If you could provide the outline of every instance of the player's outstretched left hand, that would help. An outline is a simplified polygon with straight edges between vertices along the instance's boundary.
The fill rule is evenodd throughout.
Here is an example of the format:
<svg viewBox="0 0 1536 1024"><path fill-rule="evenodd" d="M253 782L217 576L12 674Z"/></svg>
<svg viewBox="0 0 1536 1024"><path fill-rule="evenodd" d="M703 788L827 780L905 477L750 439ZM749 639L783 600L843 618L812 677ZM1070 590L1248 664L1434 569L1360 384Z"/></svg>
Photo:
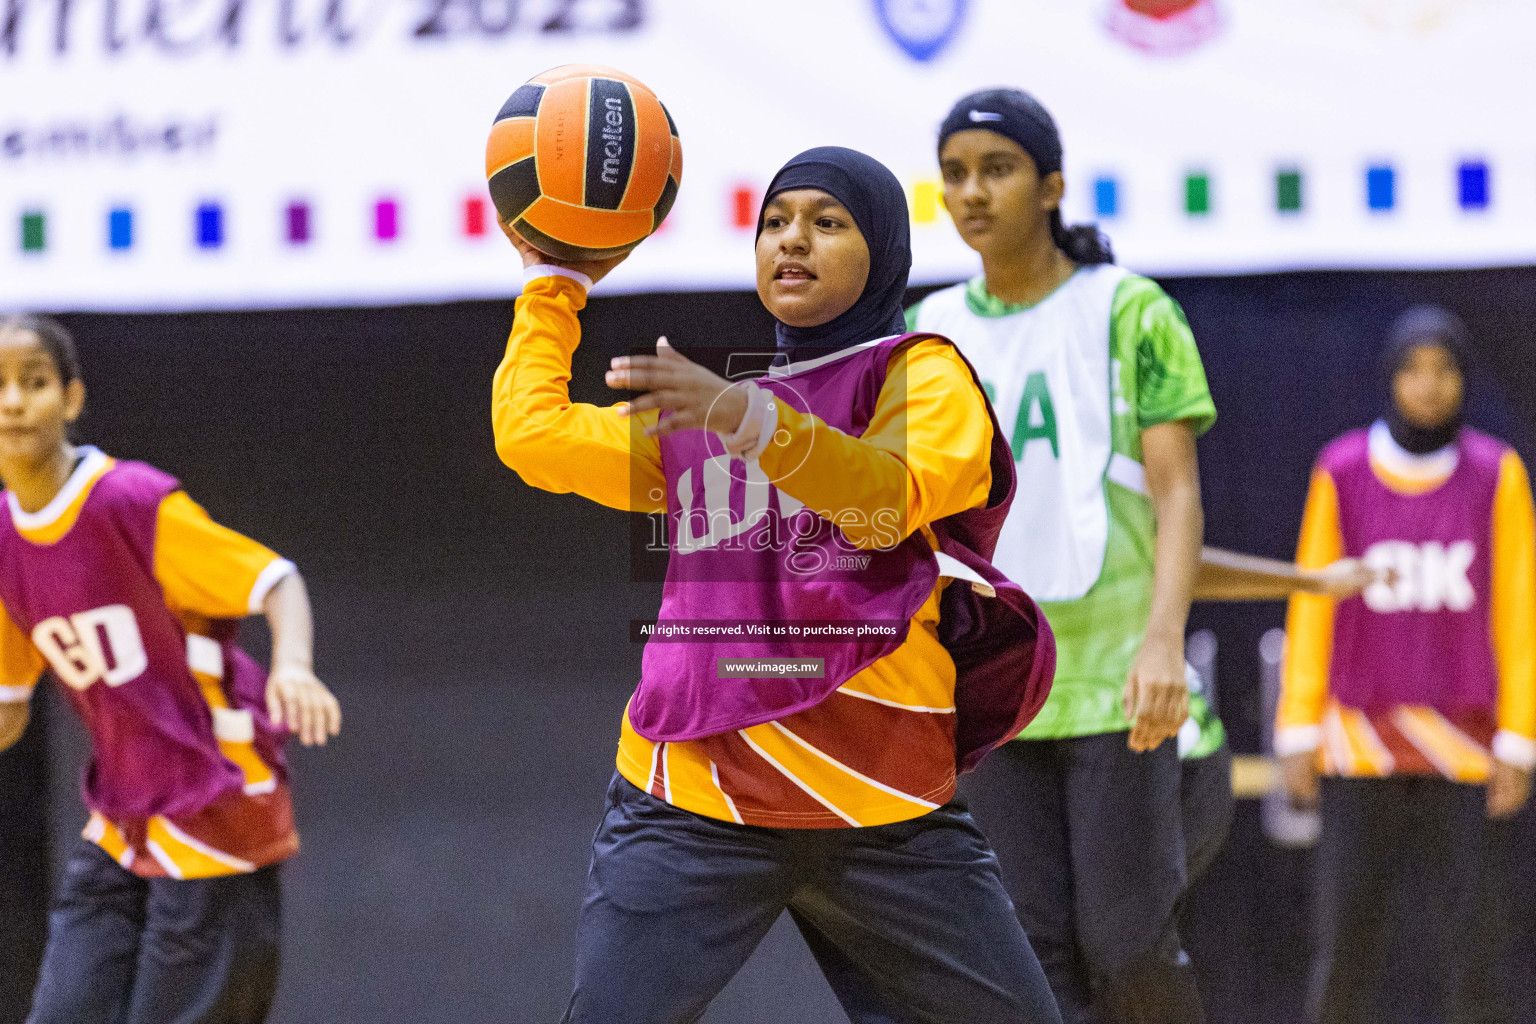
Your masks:
<svg viewBox="0 0 1536 1024"><path fill-rule="evenodd" d="M656 356L624 356L613 359L605 378L610 388L644 391L643 395L621 407L621 414L629 416L650 410L659 410L670 414L645 429L646 436L662 437L681 430L702 429L730 435L737 430L747 413L748 397L746 389L736 386L687 358L672 348L664 336L657 340Z"/></svg>
<svg viewBox="0 0 1536 1024"><path fill-rule="evenodd" d="M286 726L306 746L324 745L328 738L340 733L341 713L338 701L311 670L295 666L278 666L269 676L266 694L269 715L274 725L280 727Z"/></svg>
<svg viewBox="0 0 1536 1024"><path fill-rule="evenodd" d="M1380 581L1395 586L1395 572L1370 568L1359 559L1345 558L1334 562L1322 568L1306 574L1313 586L1311 591L1338 600L1348 599Z"/></svg>
<svg viewBox="0 0 1536 1024"><path fill-rule="evenodd" d="M1133 725L1127 742L1132 750L1142 752L1153 750L1165 740L1176 735L1188 716L1189 695L1185 672L1182 643L1174 644L1148 637L1139 650L1128 677L1122 700L1124 713Z"/></svg>

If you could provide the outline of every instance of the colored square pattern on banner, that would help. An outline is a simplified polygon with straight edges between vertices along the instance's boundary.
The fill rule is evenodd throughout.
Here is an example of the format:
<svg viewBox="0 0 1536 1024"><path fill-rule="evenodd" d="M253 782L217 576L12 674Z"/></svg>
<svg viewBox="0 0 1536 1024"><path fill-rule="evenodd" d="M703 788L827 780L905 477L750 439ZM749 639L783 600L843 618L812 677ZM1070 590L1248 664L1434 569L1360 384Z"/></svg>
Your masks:
<svg viewBox="0 0 1536 1024"><path fill-rule="evenodd" d="M487 213L485 200L477 196L470 196L463 203L463 231L466 236L474 238L484 237L487 233Z"/></svg>
<svg viewBox="0 0 1536 1024"><path fill-rule="evenodd" d="M1193 217L1210 214L1211 204L1211 184L1209 175L1203 172L1194 172L1185 177L1185 212Z"/></svg>
<svg viewBox="0 0 1536 1024"><path fill-rule="evenodd" d="M1100 176L1093 182L1095 211L1098 216L1105 218L1112 218L1118 216L1120 203L1118 181L1112 176Z"/></svg>
<svg viewBox="0 0 1536 1024"><path fill-rule="evenodd" d="M21 250L34 253L45 251L47 242L46 229L46 215L40 211L30 210L23 213L21 217Z"/></svg>
<svg viewBox="0 0 1536 1024"><path fill-rule="evenodd" d="M108 216L108 243L110 248L114 250L125 250L131 248L133 243L133 215L131 209L124 207L111 209Z"/></svg>
<svg viewBox="0 0 1536 1024"><path fill-rule="evenodd" d="M1465 212L1488 211L1492 206L1492 166L1483 159L1466 159L1454 164L1453 186L1444 200ZM229 246L225 203L206 199L192 207L191 246L206 251ZM1363 169L1363 206L1376 214L1398 209L1398 171L1391 163L1368 163ZM458 199L456 225L440 224L435 230L456 231L460 238L478 240L493 234L494 212L487 198L472 192ZM1299 214L1306 210L1307 174L1299 167L1283 165L1273 172L1274 211L1283 214ZM292 247L313 243L316 209L309 199L292 199L279 207L282 240ZM1206 168L1187 172L1183 178L1182 211L1193 220L1214 214L1214 175ZM934 224L944 210L942 183L929 177L908 181L912 222L921 225ZM397 196L375 197L370 208L372 237L379 243L395 243L403 237L403 200ZM746 184L730 184L724 192L727 224L748 231L756 225L761 190ZM1090 179L1093 213L1106 220L1124 216L1124 180L1114 173L1101 173ZM28 207L18 212L18 240L21 253L46 252L51 241L47 210ZM136 210L125 203L107 210L107 247L118 252L134 249L136 241Z"/></svg>
<svg viewBox="0 0 1536 1024"><path fill-rule="evenodd" d="M1465 210L1484 210L1490 206L1490 177L1488 165L1481 161L1467 161L1460 164L1458 171L1459 197L1461 208Z"/></svg>
<svg viewBox="0 0 1536 1024"><path fill-rule="evenodd" d="M311 208L307 202L293 201L287 207L285 213L286 240L291 245L306 245L311 239Z"/></svg>
<svg viewBox="0 0 1536 1024"><path fill-rule="evenodd" d="M942 207L940 188L936 182L923 180L914 184L912 194L912 220L923 225L937 221L939 211Z"/></svg>
<svg viewBox="0 0 1536 1024"><path fill-rule="evenodd" d="M391 242L397 240L399 233L399 209L398 202L392 198L386 198L376 202L374 209L374 234L376 239L383 242Z"/></svg>
<svg viewBox="0 0 1536 1024"><path fill-rule="evenodd" d="M196 211L196 236L198 247L205 249L212 249L222 247L224 241L223 210L219 203L208 202L200 205Z"/></svg>
<svg viewBox="0 0 1536 1024"><path fill-rule="evenodd" d="M1294 169L1283 169L1276 174L1276 209L1282 213L1299 213L1303 207L1303 177L1301 171Z"/></svg>
<svg viewBox="0 0 1536 1024"><path fill-rule="evenodd" d="M746 186L738 186L733 189L731 199L731 205L734 227L744 229L755 227L757 216L756 190Z"/></svg>
<svg viewBox="0 0 1536 1024"><path fill-rule="evenodd" d="M1371 211L1391 211L1395 205L1395 171L1390 165L1373 165L1366 170L1366 182L1367 206Z"/></svg>

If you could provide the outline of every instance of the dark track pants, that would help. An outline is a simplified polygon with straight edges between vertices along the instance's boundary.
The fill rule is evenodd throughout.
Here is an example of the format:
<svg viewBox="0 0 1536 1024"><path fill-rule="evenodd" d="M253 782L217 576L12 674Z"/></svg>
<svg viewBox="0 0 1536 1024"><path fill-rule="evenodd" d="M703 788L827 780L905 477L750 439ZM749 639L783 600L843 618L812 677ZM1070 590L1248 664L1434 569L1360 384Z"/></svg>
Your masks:
<svg viewBox="0 0 1536 1024"><path fill-rule="evenodd" d="M769 829L725 823L674 808L615 776L597 835L578 929L574 993L565 1019L573 1024L682 1024L695 1021L747 959L782 911L789 911L853 1024L1056 1024L1060 1020L1047 983L1009 904L991 848L962 805L953 803L912 821L859 829ZM767 1006L762 1019L777 1019Z"/></svg>
<svg viewBox="0 0 1536 1024"><path fill-rule="evenodd" d="M1181 759L1181 807L1186 860L1187 883L1192 885L1202 877L1219 855L1227 840L1235 814L1235 801L1232 788L1232 755L1229 747L1225 743L1205 757Z"/></svg>
<svg viewBox="0 0 1536 1024"><path fill-rule="evenodd" d="M1182 821L1180 765L1172 740L1145 754L1129 750L1126 732L1069 739L1007 742L961 783L973 813L996 849L1006 885L1024 928L1049 980L1066 1024L1107 1021L1117 1024L1201 1024L1204 1019L1191 966L1176 929L1175 914L1186 884L1186 855Z"/></svg>
<svg viewBox="0 0 1536 1024"><path fill-rule="evenodd" d="M1514 1016L1500 971L1506 966L1507 906L1512 836L1510 823L1487 820L1484 788L1428 777L1395 777L1384 779L1324 779L1319 857L1318 945L1307 1019L1332 1024L1361 1024L1449 1022L1453 1024L1507 1024Z"/></svg>
<svg viewBox="0 0 1536 1024"><path fill-rule="evenodd" d="M143 879L124 869L98 847L82 839L71 850L61 889L50 917L48 942L28 1024L261 1024L266 1018L279 974L280 869L274 865L250 874L203 880Z"/></svg>

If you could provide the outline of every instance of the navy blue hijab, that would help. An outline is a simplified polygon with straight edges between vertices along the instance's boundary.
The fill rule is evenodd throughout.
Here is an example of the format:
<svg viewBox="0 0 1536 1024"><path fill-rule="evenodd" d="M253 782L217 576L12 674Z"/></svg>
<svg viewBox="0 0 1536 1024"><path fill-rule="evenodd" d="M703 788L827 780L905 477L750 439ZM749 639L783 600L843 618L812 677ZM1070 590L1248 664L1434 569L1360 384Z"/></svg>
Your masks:
<svg viewBox="0 0 1536 1024"><path fill-rule="evenodd" d="M1401 447L1413 454L1429 454L1456 441L1464 420L1465 400L1453 415L1443 423L1428 427L1419 426L1408 421L1398 407L1393 392L1394 381L1414 349L1424 346L1438 346L1445 350L1461 374L1465 385L1471 351L1470 337L1465 324L1454 314L1438 306L1422 305L1412 307L1399 316L1392 326L1383 356L1388 396L1386 420L1393 438Z"/></svg>
<svg viewBox="0 0 1536 1024"><path fill-rule="evenodd" d="M862 342L906 332L902 302L911 265L908 210L904 190L894 174L880 162L860 152L841 147L817 147L795 156L778 171L766 191L756 230L761 235L765 206L775 196L794 189L815 188L832 195L850 212L869 249L870 271L863 291L852 307L826 324L802 328L776 323L778 351L791 361L812 358Z"/></svg>

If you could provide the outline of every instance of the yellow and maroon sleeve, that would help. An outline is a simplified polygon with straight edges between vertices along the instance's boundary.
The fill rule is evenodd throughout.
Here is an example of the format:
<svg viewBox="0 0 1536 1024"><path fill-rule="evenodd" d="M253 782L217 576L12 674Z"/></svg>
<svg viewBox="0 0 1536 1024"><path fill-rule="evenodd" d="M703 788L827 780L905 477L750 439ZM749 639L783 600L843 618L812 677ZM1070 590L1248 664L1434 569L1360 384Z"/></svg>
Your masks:
<svg viewBox="0 0 1536 1024"><path fill-rule="evenodd" d="M1296 592L1290 599L1287 618L1287 641L1274 741L1275 753L1280 756L1316 750L1321 744L1321 725L1328 698L1328 679L1332 652L1335 604L1333 597ZM1342 557L1343 548L1337 488L1330 474L1319 466L1313 473L1303 517L1296 562L1302 570L1322 568Z"/></svg>
<svg viewBox="0 0 1536 1024"><path fill-rule="evenodd" d="M992 427L982 392L953 346L932 339L918 342L894 355L868 427L858 439L832 429L816 417L779 402L777 428L785 442L770 444L760 457L761 467L780 489L838 524L849 540L862 547L890 548L915 531L949 515L985 504L991 483L990 454Z"/></svg>
<svg viewBox="0 0 1536 1024"><path fill-rule="evenodd" d="M211 618L236 618L260 612L266 596L277 582L295 571L295 566L264 546L214 522L185 492L176 491L162 499L157 518L154 571L171 609Z"/></svg>
<svg viewBox="0 0 1536 1024"><path fill-rule="evenodd" d="M1499 677L1498 729L1493 742L1493 754L1501 761L1525 769L1536 767L1536 618L1536 519L1528 474L1517 453L1511 450L1504 455L1496 488L1492 528L1490 621Z"/></svg>
<svg viewBox="0 0 1536 1024"><path fill-rule="evenodd" d="M493 428L498 456L530 485L553 493L575 493L612 508L645 512L664 511L666 504L659 441L644 435L643 428L656 422L655 411L623 418L616 407L571 402L568 389L572 356L582 337L578 313L585 306L588 278L560 267L529 268L506 352L493 380Z"/></svg>
<svg viewBox="0 0 1536 1024"><path fill-rule="evenodd" d="M0 604L0 704L28 701L45 665L43 657L31 640L16 624L4 607Z"/></svg>

